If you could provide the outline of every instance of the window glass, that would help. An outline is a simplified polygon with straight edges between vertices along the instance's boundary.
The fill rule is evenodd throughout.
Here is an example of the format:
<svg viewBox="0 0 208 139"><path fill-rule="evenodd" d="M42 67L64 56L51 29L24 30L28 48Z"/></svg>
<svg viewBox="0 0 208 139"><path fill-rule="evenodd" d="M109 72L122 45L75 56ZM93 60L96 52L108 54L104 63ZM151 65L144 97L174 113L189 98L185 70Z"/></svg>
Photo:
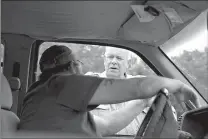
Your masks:
<svg viewBox="0 0 208 139"><path fill-rule="evenodd" d="M4 60L4 46L5 45L1 44L0 51L0 65L1 63L0 67L0 71L3 72L3 68Z"/></svg>
<svg viewBox="0 0 208 139"><path fill-rule="evenodd" d="M184 43L175 48L170 50L165 48L166 47L161 47L161 48L166 54L175 64L184 74L191 82L196 88L203 96L207 101L208 99L208 51L207 38L208 38L206 29L196 35L191 39L187 41L184 41Z"/></svg>

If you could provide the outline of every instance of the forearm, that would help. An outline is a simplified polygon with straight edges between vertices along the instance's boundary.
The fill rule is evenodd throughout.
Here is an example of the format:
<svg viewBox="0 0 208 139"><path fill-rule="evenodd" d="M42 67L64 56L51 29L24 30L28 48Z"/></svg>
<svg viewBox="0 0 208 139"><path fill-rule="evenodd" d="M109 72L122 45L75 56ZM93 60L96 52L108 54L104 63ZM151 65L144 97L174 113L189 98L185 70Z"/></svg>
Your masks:
<svg viewBox="0 0 208 139"><path fill-rule="evenodd" d="M139 99L149 98L155 95L163 88L167 88L170 93L172 93L180 90L181 88L184 84L180 81L178 80L165 78L157 76L153 76L149 77L146 77L142 78L139 80L135 81L136 84L133 85L135 90L137 90L137 94Z"/></svg>
<svg viewBox="0 0 208 139"><path fill-rule="evenodd" d="M167 88L170 93L176 92L182 90L180 90L184 85L181 81L173 79L165 78L157 76L149 76L151 77L146 77L126 79L125 80L117 79L103 79L103 80L96 90L96 91L91 100L90 99L90 104L94 105L95 104L112 104L119 103L131 100L140 99L144 99L149 98L154 96L158 93L160 89L165 88ZM185 87L187 92L189 89L191 93L192 92L194 91L189 88L190 87Z"/></svg>
<svg viewBox="0 0 208 139"><path fill-rule="evenodd" d="M133 103L128 103L127 101L127 105L124 107L118 110L112 111L111 112L107 111L101 116L98 117L102 118L104 122L105 120L105 124L106 128L103 128L101 134L104 136L111 135L115 134L124 128L129 124L144 110L145 106L145 105L141 100L141 104L140 105L136 105ZM98 127L101 127L98 121Z"/></svg>

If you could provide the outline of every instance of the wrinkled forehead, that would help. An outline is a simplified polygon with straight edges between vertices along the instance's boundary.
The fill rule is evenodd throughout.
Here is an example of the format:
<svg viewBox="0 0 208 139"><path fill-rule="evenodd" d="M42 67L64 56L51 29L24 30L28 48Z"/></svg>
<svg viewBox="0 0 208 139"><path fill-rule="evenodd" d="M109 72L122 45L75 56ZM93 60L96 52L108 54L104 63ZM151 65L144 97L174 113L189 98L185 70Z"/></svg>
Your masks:
<svg viewBox="0 0 208 139"><path fill-rule="evenodd" d="M129 53L129 51L121 48L109 47L108 46L105 50L105 56L114 55L115 56L119 56L125 59L128 59Z"/></svg>

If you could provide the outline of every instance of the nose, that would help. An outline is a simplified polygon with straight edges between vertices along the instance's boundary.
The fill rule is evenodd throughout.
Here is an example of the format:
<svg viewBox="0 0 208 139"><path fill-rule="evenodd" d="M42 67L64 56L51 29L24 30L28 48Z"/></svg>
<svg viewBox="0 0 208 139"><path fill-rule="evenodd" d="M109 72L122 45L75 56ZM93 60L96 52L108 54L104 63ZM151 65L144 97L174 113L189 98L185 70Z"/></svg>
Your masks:
<svg viewBox="0 0 208 139"><path fill-rule="evenodd" d="M114 57L111 62L111 63L116 64L117 62L117 61L116 57Z"/></svg>

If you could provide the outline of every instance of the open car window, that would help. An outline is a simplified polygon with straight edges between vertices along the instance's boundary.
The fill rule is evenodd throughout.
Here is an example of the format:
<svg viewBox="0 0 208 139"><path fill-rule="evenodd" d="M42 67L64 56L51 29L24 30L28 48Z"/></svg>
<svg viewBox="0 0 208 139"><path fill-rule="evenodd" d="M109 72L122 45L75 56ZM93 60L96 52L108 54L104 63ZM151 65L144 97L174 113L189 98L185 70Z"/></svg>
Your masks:
<svg viewBox="0 0 208 139"><path fill-rule="evenodd" d="M105 71L104 64L104 57L105 49L111 46L107 46L91 45L87 44L69 43L47 42L43 42L39 47L38 59L37 63L36 76L36 80L38 80L38 78L41 73L39 66L39 61L42 54L45 50L53 45L64 45L72 49L79 58L79 60L83 63L82 67L83 71L84 74L97 73L102 73ZM128 50L124 50L129 54L128 57L128 63L127 74L134 76L139 75L156 75L154 71L137 55L134 53Z"/></svg>

